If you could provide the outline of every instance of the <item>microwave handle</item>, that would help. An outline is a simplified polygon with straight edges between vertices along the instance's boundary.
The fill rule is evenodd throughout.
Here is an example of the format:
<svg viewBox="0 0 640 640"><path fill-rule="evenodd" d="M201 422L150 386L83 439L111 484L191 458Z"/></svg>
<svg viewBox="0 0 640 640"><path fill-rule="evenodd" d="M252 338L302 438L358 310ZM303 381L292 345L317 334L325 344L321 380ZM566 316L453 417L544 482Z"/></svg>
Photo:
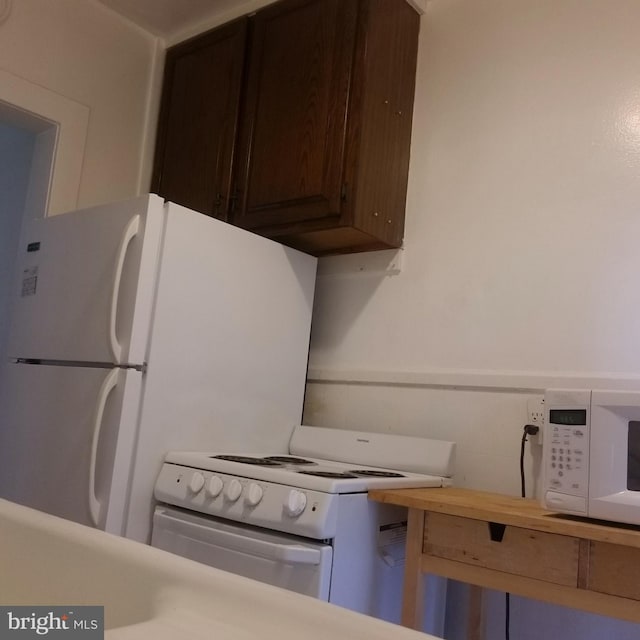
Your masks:
<svg viewBox="0 0 640 640"><path fill-rule="evenodd" d="M198 539L221 547L281 562L300 565L319 565L321 561L321 554L320 550L294 543L278 543L259 539L205 525L183 520L164 512L159 516L165 523L169 522L173 530L188 536L197 535Z"/></svg>

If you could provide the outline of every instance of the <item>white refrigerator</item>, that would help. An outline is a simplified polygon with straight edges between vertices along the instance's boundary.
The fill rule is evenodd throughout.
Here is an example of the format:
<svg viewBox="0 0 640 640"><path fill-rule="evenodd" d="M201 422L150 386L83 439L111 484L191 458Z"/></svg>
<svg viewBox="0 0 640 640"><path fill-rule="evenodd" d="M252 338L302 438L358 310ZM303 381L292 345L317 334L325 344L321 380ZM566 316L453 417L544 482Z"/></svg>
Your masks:
<svg viewBox="0 0 640 640"><path fill-rule="evenodd" d="M24 230L15 273L8 355L0 380L0 497L144 542L149 540L152 514L153 487L166 450L193 450L286 452L293 426L301 420L317 259L227 224L147 194L133 200L35 220Z"/></svg>

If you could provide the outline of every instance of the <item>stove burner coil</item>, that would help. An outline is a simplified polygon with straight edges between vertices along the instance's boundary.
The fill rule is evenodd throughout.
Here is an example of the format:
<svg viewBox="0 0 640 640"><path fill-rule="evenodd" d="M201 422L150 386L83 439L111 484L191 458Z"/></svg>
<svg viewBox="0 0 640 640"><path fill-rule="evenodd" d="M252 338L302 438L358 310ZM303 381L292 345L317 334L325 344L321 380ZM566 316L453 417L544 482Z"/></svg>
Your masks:
<svg viewBox="0 0 640 640"><path fill-rule="evenodd" d="M349 472L316 471L310 470L302 470L297 473L308 475L311 475L326 478L347 479L351 479L359 477Z"/></svg>
<svg viewBox="0 0 640 640"><path fill-rule="evenodd" d="M217 459L246 464L260 466L283 466L278 462L264 458L236 455L217 455L212 457L213 459Z"/></svg>
<svg viewBox="0 0 640 640"><path fill-rule="evenodd" d="M286 464L299 465L312 465L317 464L310 460L292 456L266 456L264 459Z"/></svg>
<svg viewBox="0 0 640 640"><path fill-rule="evenodd" d="M405 475L395 472L379 470L357 469L349 470L349 473L355 474L356 476L363 477L386 478L398 478L405 477Z"/></svg>

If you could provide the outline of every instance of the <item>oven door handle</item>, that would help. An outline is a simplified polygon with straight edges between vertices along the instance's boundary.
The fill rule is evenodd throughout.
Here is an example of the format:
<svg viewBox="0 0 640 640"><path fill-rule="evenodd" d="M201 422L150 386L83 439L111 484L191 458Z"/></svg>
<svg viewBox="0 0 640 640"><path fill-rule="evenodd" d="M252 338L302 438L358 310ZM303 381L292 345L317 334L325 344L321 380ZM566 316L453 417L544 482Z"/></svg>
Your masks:
<svg viewBox="0 0 640 640"><path fill-rule="evenodd" d="M228 547L234 547L233 543L237 542L237 550L285 563L303 565L319 565L321 560L321 555L319 550L294 543L276 543L252 538L248 538L242 535L224 531L216 530L216 536L219 536L221 542Z"/></svg>
<svg viewBox="0 0 640 640"><path fill-rule="evenodd" d="M174 528L191 536L195 534L203 541L227 549L236 551L290 564L307 565L319 565L321 561L321 550L300 544L284 542L280 543L259 539L201 524L174 517L165 511L162 515L162 520L171 522Z"/></svg>

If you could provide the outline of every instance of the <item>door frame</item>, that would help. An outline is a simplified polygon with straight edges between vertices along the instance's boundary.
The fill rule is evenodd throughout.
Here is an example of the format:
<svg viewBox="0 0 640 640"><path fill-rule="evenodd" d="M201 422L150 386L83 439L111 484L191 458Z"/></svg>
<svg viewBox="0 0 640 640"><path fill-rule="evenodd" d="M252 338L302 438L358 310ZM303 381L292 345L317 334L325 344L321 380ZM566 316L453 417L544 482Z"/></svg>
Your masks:
<svg viewBox="0 0 640 640"><path fill-rule="evenodd" d="M49 170L48 192L44 198L46 202L43 215L52 215L76 209L78 205L84 151L88 130L90 110L88 107L10 73L0 69L0 119L39 133L46 133L41 142L40 156L45 160L48 154L52 159L38 170L45 173Z"/></svg>
<svg viewBox="0 0 640 640"><path fill-rule="evenodd" d="M50 215L76 209L78 205L83 159L89 122L90 111L88 107L10 73L0 69L0 121L12 126L28 130L35 134L35 142L25 202L23 210L14 212L19 219L16 225L19 230L12 241L18 249L25 219ZM0 314L7 319L10 313L10 300L0 304ZM6 335L0 335L0 359L4 360L6 341ZM12 281L13 264L6 275ZM9 323L4 323L5 333Z"/></svg>

